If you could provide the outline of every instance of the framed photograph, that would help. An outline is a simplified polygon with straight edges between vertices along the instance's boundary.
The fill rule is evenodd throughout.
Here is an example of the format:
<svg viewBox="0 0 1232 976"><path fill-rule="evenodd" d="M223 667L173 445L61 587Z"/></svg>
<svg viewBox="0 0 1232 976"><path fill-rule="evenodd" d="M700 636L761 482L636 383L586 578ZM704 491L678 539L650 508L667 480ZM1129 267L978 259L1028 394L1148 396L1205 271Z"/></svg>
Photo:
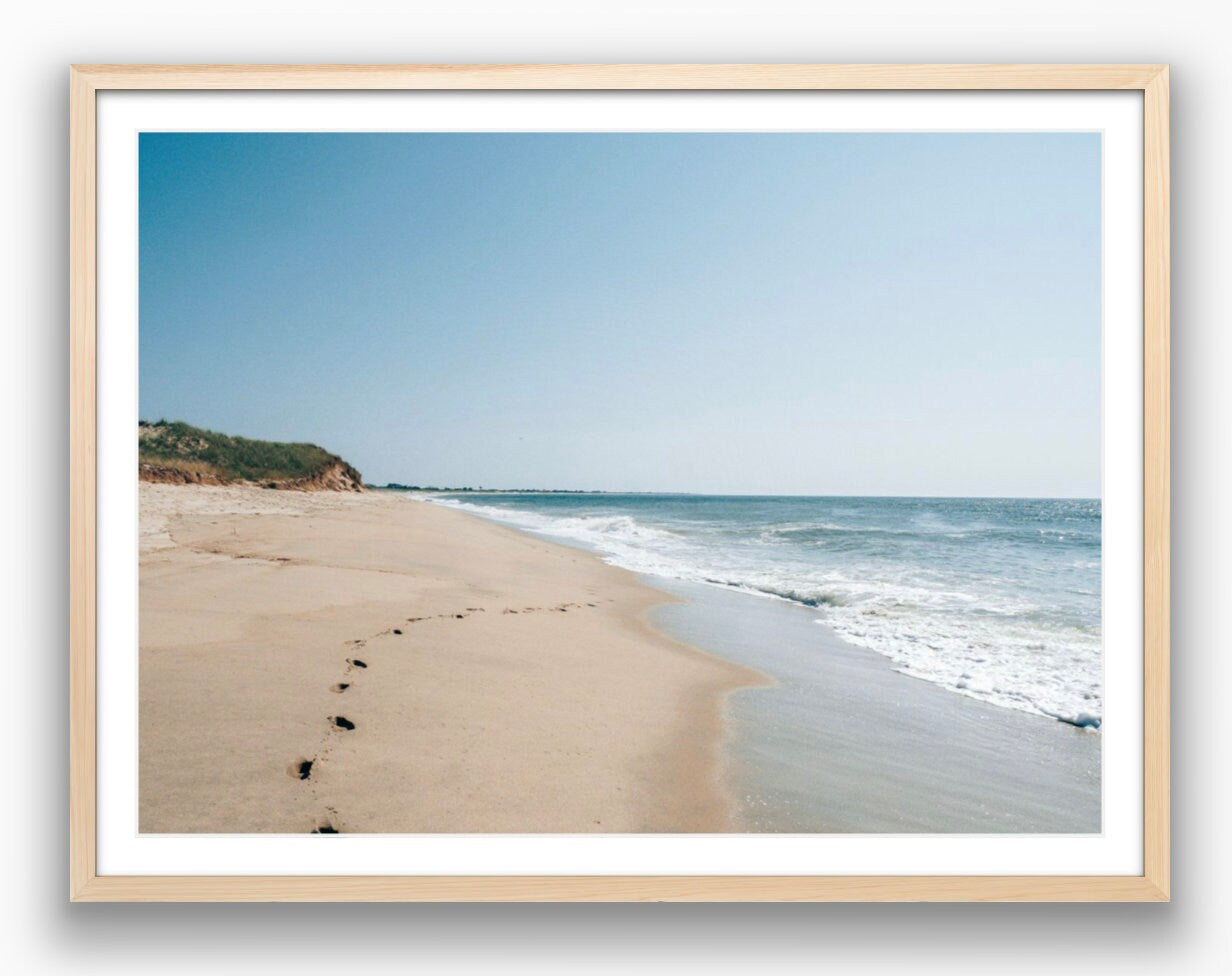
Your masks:
<svg viewBox="0 0 1232 976"><path fill-rule="evenodd" d="M71 899L81 901L1166 901L1169 897L1168 69L1163 65L78 65L71 70Z"/></svg>

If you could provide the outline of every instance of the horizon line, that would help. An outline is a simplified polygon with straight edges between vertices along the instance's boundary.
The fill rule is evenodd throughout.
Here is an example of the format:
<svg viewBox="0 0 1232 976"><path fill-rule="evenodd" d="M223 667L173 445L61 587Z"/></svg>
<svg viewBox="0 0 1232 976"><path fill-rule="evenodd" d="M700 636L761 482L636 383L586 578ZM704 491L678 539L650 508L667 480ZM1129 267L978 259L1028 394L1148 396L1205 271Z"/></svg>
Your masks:
<svg viewBox="0 0 1232 976"><path fill-rule="evenodd" d="M963 495L945 494L812 493L808 492L718 492L696 491L545 488L444 487L407 485L397 482L388 482L384 484L365 483L365 487L372 489L442 494L567 494L622 495L666 495L698 497L767 498L864 498L887 499L1059 500L1102 501L1102 495L1008 495L986 494Z"/></svg>

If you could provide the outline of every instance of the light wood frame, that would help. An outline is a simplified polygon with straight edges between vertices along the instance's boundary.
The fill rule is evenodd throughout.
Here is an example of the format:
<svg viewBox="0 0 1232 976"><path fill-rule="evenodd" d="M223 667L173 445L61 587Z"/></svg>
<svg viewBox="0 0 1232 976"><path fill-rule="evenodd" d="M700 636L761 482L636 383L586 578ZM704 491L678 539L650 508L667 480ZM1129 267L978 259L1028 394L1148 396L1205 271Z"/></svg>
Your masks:
<svg viewBox="0 0 1232 976"><path fill-rule="evenodd" d="M605 65L76 65L70 72L70 898L75 901L1165 901L1170 898L1169 451L1169 76L1166 64L1020 65L609 64ZM340 877L101 876L96 870L96 92L139 89L640 90L1131 90L1143 92L1144 364L1144 609L1143 874L1138 876L467 876Z"/></svg>

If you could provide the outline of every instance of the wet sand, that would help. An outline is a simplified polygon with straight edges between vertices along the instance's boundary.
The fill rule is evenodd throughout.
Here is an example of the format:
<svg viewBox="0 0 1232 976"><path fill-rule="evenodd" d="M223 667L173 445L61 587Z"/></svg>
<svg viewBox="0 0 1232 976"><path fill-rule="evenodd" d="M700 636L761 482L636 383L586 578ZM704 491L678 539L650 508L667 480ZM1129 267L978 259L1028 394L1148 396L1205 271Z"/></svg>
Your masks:
<svg viewBox="0 0 1232 976"><path fill-rule="evenodd" d="M738 807L737 830L761 832L984 833L1089 833L1101 830L1101 735L1041 716L988 704L898 672L886 657L845 642L817 621L818 613L806 607L702 585L655 580L683 600L654 609L651 622L671 635L774 676L775 683L736 691L726 701L732 733L725 770Z"/></svg>
<svg viewBox="0 0 1232 976"><path fill-rule="evenodd" d="M589 555L401 495L315 493L142 483L140 489L139 825L142 832L349 833L488 832L705 832L737 829L719 765L725 729L721 716L726 694L764 681L757 671L703 653L648 626L646 614L672 597Z"/></svg>

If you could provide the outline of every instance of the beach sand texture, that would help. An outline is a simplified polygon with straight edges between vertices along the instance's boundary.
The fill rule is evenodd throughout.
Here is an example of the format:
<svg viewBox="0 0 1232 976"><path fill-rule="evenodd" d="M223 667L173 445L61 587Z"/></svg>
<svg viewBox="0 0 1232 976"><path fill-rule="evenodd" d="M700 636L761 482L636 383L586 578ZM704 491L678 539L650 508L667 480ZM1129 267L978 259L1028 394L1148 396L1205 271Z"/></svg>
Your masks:
<svg viewBox="0 0 1232 976"><path fill-rule="evenodd" d="M592 556L453 511L387 494L352 495L141 483L140 492L139 828L150 833L245 832L707 832L733 829L718 770L724 694L763 681L759 672L712 657L662 635L643 622L647 610L672 598Z"/></svg>

